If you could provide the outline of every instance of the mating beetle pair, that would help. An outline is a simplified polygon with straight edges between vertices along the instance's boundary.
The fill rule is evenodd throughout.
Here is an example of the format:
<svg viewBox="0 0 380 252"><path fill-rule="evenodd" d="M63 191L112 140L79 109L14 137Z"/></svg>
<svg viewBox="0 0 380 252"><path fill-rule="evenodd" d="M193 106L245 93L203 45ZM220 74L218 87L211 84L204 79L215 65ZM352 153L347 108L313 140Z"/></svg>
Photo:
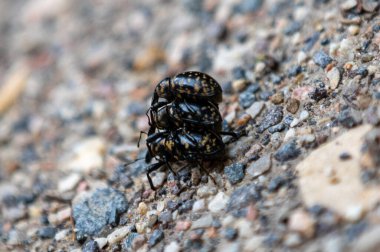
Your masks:
<svg viewBox="0 0 380 252"><path fill-rule="evenodd" d="M172 78L166 78L157 85L154 92L151 105L147 112L150 127L146 141L148 150L147 161L154 157L158 162L147 167L147 175L149 183L152 189L156 190L152 182L150 173L165 165L175 174L169 162L180 161L186 161L195 162L199 167L207 172L202 166L202 161L219 159L225 153L225 145L220 135L229 135L237 137L237 134L233 132L222 132L222 118L218 109L218 103L222 101L222 90L219 84L209 75L199 72L191 71L178 74Z"/></svg>

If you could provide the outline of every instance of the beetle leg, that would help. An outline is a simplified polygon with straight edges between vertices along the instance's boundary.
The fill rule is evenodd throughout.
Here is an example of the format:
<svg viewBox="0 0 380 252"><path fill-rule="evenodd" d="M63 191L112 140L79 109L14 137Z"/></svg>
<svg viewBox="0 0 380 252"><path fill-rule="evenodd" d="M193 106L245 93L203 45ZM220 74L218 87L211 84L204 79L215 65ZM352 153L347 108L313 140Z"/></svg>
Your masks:
<svg viewBox="0 0 380 252"><path fill-rule="evenodd" d="M208 169L205 169L201 163L197 160L196 163L199 167L200 169L204 171L207 175L207 176L211 178L214 184L217 185L216 181L212 175L206 170Z"/></svg>
<svg viewBox="0 0 380 252"><path fill-rule="evenodd" d="M140 131L140 134L139 139L137 145L138 149L139 148L142 134L147 134L148 135L146 132L142 131Z"/></svg>
<svg viewBox="0 0 380 252"><path fill-rule="evenodd" d="M176 178L177 177L177 173L173 170L171 164L170 166L169 162L166 162L166 165L173 174Z"/></svg>
<svg viewBox="0 0 380 252"><path fill-rule="evenodd" d="M153 164L147 167L146 171L148 172L146 173L150 186L152 190L156 191L157 189L153 184L153 182L150 176L150 172L151 174L152 172L157 170L164 164L166 163L164 162L160 162Z"/></svg>

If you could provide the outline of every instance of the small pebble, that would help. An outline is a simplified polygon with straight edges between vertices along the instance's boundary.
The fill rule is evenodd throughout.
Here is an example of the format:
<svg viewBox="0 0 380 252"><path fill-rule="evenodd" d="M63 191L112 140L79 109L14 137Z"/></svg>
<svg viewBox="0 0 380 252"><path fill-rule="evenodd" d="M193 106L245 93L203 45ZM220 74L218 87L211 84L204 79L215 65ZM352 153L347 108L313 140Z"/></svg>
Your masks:
<svg viewBox="0 0 380 252"><path fill-rule="evenodd" d="M300 101L296 99L292 98L290 99L289 99L286 106L286 110L291 113L294 114L297 112L300 104Z"/></svg>
<svg viewBox="0 0 380 252"><path fill-rule="evenodd" d="M98 238L94 239L97 243L100 249L102 249L106 246L108 241L107 238L105 238L101 237L103 238Z"/></svg>
<svg viewBox="0 0 380 252"><path fill-rule="evenodd" d="M356 25L351 25L348 27L348 31L351 35L355 35L354 36L358 34L360 30L360 27Z"/></svg>
<svg viewBox="0 0 380 252"><path fill-rule="evenodd" d="M206 205L205 201L204 199L200 199L196 201L195 201L193 205L192 211L195 212L199 212L204 210Z"/></svg>
<svg viewBox="0 0 380 252"><path fill-rule="evenodd" d="M213 222L213 218L211 214L206 214L208 215L203 216L197 220L192 222L191 229L193 230L198 229L202 229L207 228L212 226Z"/></svg>
<svg viewBox="0 0 380 252"><path fill-rule="evenodd" d="M117 229L107 236L107 240L109 244L115 244L117 243L123 239L128 235L130 231L130 227L126 226L122 227Z"/></svg>
<svg viewBox="0 0 380 252"><path fill-rule="evenodd" d="M325 52L321 51L318 51L318 52L314 54L313 59L315 63L316 64L322 68L324 69L326 66L332 62L332 58L328 56Z"/></svg>
<svg viewBox="0 0 380 252"><path fill-rule="evenodd" d="M334 67L329 71L328 71L326 75L329 80L329 87L333 90L335 90L338 86L341 80L341 73L339 69L340 68Z"/></svg>
<svg viewBox="0 0 380 252"><path fill-rule="evenodd" d="M340 5L341 9L347 11L355 7L356 7L357 3L357 1L355 0L347 0Z"/></svg>
<svg viewBox="0 0 380 252"><path fill-rule="evenodd" d="M283 118L283 107L281 106L276 106L272 108L266 113L257 130L259 134L263 132L268 128L277 124L280 123Z"/></svg>
<svg viewBox="0 0 380 252"><path fill-rule="evenodd" d="M71 232L67 229L66 229L59 231L55 234L54 239L56 241L61 241L65 239L68 235Z"/></svg>
<svg viewBox="0 0 380 252"><path fill-rule="evenodd" d="M344 160L348 160L352 158L351 154L347 152L342 152L344 153L340 153L339 158L344 161Z"/></svg>
<svg viewBox="0 0 380 252"><path fill-rule="evenodd" d="M221 192L220 192L209 202L208 207L208 209L212 212L219 212L225 209L226 206L229 200L229 198L225 193Z"/></svg>
<svg viewBox="0 0 380 252"><path fill-rule="evenodd" d="M293 231L298 232L302 235L307 238L310 238L314 236L315 230L315 221L309 213L301 209L297 209L290 215L289 220L288 226L290 231Z"/></svg>
<svg viewBox="0 0 380 252"><path fill-rule="evenodd" d="M143 202L140 202L138 206L137 211L140 215L144 215L146 214L148 210L148 206Z"/></svg>
<svg viewBox="0 0 380 252"><path fill-rule="evenodd" d="M234 92L239 92L243 90L244 90L249 83L249 81L245 79L237 79L239 80L234 80L232 83L232 88L236 91Z"/></svg>
<svg viewBox="0 0 380 252"><path fill-rule="evenodd" d="M309 118L309 112L305 110L301 111L299 118L300 121L304 121Z"/></svg>
<svg viewBox="0 0 380 252"><path fill-rule="evenodd" d="M93 240L90 240L87 242L86 243L82 249L82 252L100 252L100 250L99 246L97 242Z"/></svg>
<svg viewBox="0 0 380 252"><path fill-rule="evenodd" d="M272 98L270 98L272 103L276 105L283 103L284 99L284 94L282 92L279 92L275 93L275 94L270 97Z"/></svg>
<svg viewBox="0 0 380 252"><path fill-rule="evenodd" d="M231 241L237 238L238 234L237 230L233 228L227 227L224 231L224 236L227 240Z"/></svg>
<svg viewBox="0 0 380 252"><path fill-rule="evenodd" d="M252 162L252 163L246 170L247 175L251 178L253 179L267 172L271 167L271 155L269 154L266 155L260 158L256 161Z"/></svg>
<svg viewBox="0 0 380 252"><path fill-rule="evenodd" d="M197 196L201 197L199 198L204 198L209 196L214 195L217 193L217 189L215 187L211 187L206 185L201 187L197 190Z"/></svg>
<svg viewBox="0 0 380 252"><path fill-rule="evenodd" d="M297 158L301 153L300 149L297 146L296 142L295 141L291 141L286 143L275 153L274 158L278 161L283 162Z"/></svg>
<svg viewBox="0 0 380 252"><path fill-rule="evenodd" d="M245 165L241 163L235 163L233 164L224 168L224 172L229 181L232 185L236 184L241 181L242 181L244 177L244 173Z"/></svg>
<svg viewBox="0 0 380 252"><path fill-rule="evenodd" d="M350 221L352 222L356 222L356 221L360 220L364 213L364 210L362 206L360 205L356 205L358 206L353 205L353 206L348 207L345 213L345 218Z"/></svg>
<svg viewBox="0 0 380 252"><path fill-rule="evenodd" d="M287 247L293 248L298 246L302 244L302 237L297 233L290 233L285 237L284 241L284 245Z"/></svg>
<svg viewBox="0 0 380 252"><path fill-rule="evenodd" d="M157 229L155 230L154 230L148 241L148 245L151 247L153 247L162 240L164 239L164 232L162 230L158 229Z"/></svg>
<svg viewBox="0 0 380 252"><path fill-rule="evenodd" d="M165 252L179 252L180 250L180 245L175 241L170 242L168 245L165 246L164 251Z"/></svg>
<svg viewBox="0 0 380 252"><path fill-rule="evenodd" d="M73 173L67 177L63 178L58 184L58 191L61 193L67 192L72 190L75 188L82 178L80 174L76 173Z"/></svg>
<svg viewBox="0 0 380 252"><path fill-rule="evenodd" d="M43 227L38 230L38 236L43 239L49 239L54 238L55 235L57 231L57 229L53 227Z"/></svg>
<svg viewBox="0 0 380 252"><path fill-rule="evenodd" d="M240 187L235 190L232 194L228 203L227 211L229 212L230 211L238 209L238 210L248 206L248 205L256 203L261 197L261 194L259 189L255 184L251 183Z"/></svg>
<svg viewBox="0 0 380 252"><path fill-rule="evenodd" d="M175 228L176 231L185 231L189 229L192 225L193 224L189 221L177 221Z"/></svg>
<svg viewBox="0 0 380 252"><path fill-rule="evenodd" d="M263 109L265 105L265 102L261 101L256 101L258 102L254 102L247 110L246 108L246 113L250 115L252 119L255 119L260 114Z"/></svg>
<svg viewBox="0 0 380 252"><path fill-rule="evenodd" d="M284 142L286 142L295 137L296 136L296 132L294 128L290 128L292 129L289 129L286 133L284 137Z"/></svg>

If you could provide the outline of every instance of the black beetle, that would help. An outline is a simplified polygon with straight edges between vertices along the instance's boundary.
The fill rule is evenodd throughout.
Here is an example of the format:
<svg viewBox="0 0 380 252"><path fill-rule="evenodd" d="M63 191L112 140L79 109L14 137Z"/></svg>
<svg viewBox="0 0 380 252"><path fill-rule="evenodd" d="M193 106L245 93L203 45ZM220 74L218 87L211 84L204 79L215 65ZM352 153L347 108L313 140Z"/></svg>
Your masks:
<svg viewBox="0 0 380 252"><path fill-rule="evenodd" d="M201 163L203 161L214 160L222 158L225 153L225 144L219 135L211 131L195 132L187 132L182 128L172 131L163 131L151 134L146 140L148 150L150 155L155 158L158 162L147 167L147 177L152 190L156 190L150 177L150 173L158 169L165 164L174 175L176 175L169 162L180 161L186 161L195 163L208 174L207 170L204 169Z"/></svg>
<svg viewBox="0 0 380 252"><path fill-rule="evenodd" d="M191 130L205 128L209 130L220 132L221 131L223 119L216 105L210 102L197 103L189 101L175 101L163 105L155 109L149 109L148 113L149 123L151 127L150 129L150 133L154 132L156 128L161 130L166 129L176 129L182 127Z"/></svg>
<svg viewBox="0 0 380 252"><path fill-rule="evenodd" d="M158 83L155 89L152 100L151 106L156 107L160 98L164 98L168 104L176 99L184 100L201 101L209 101L217 104L222 101L222 90L220 86L216 80L210 76L202 72L190 71L186 72L180 73L171 78L169 77L164 79Z"/></svg>

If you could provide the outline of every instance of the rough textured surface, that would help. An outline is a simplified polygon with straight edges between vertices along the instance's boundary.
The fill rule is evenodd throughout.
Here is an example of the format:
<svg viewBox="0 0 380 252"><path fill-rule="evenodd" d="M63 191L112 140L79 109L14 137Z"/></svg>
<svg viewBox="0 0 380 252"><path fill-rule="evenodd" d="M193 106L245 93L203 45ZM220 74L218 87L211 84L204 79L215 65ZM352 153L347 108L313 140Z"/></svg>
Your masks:
<svg viewBox="0 0 380 252"><path fill-rule="evenodd" d="M363 143L363 138L367 132L372 128L368 125L364 125L354 129L350 130L331 142L312 152L307 158L297 165L297 169L300 177L299 183L304 202L310 207L316 205L321 205L329 208L335 211L345 218L351 219L352 211L367 211L373 207L380 199L380 186L365 186L360 179L360 153ZM350 153L351 158L348 160L342 160L337 153Z"/></svg>
<svg viewBox="0 0 380 252"><path fill-rule="evenodd" d="M367 251L378 246L380 210L380 201L372 191L380 185L380 37L379 0L296 0L232 0L226 1L204 0L111 0L103 1L81 0L8 0L0 3L0 251L213 251ZM222 131L239 131L245 129L246 134L237 140L224 135L226 154L216 160L201 162L201 167L194 162L171 162L175 175L164 166L150 175L159 190L151 191L146 175L146 137L143 133L138 147L140 132L150 130L146 115L155 87L162 79L189 70L205 72L217 80L223 90L223 99L218 106L223 119ZM370 124L372 128L361 141L356 141L356 130ZM347 146L356 150L342 150L340 145L331 147L341 136L350 140ZM108 188L106 193L95 194L96 189Z"/></svg>

